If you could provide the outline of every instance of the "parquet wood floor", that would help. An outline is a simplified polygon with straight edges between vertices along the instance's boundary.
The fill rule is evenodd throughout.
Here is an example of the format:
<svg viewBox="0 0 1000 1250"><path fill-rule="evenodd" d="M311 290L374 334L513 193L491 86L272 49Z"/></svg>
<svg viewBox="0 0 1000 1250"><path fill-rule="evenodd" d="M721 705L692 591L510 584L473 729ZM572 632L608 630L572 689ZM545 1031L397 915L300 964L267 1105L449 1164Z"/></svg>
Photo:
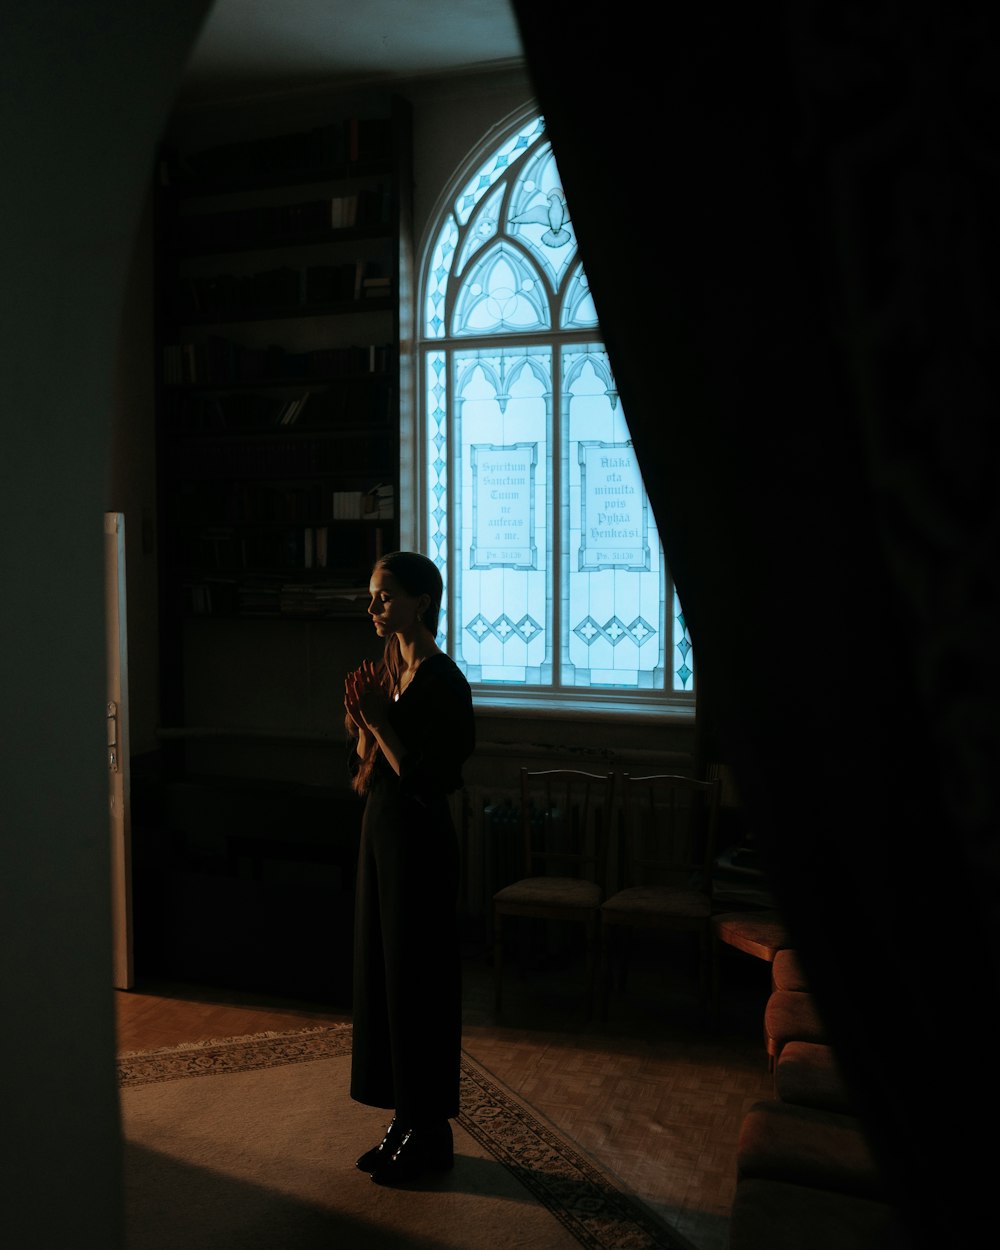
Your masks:
<svg viewBox="0 0 1000 1250"><path fill-rule="evenodd" d="M492 968L481 950L469 952L465 962L463 1043L468 1052L585 1151L614 1172L631 1191L659 1213L698 1250L728 1250L728 1212L735 1192L735 1155L739 1126L750 1104L773 1093L762 1036L763 1010L769 988L769 965L734 952L723 966L723 994L719 1021L707 1025L697 1011L693 975L682 952L661 951L634 966L625 994L613 1000L606 1021L589 1012L583 968L570 960L549 957L524 972L512 967L505 976L503 1011L494 1020ZM115 993L119 1050L141 1050L216 1037L349 1020L349 1013L310 1003L202 986L140 981L134 990Z"/></svg>

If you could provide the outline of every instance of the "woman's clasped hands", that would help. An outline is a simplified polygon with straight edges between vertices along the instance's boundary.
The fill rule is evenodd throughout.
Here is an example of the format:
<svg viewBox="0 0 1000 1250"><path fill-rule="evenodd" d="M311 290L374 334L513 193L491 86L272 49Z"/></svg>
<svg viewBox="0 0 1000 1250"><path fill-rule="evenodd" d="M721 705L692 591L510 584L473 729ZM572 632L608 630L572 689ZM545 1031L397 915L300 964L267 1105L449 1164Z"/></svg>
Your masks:
<svg viewBox="0 0 1000 1250"><path fill-rule="evenodd" d="M369 730L373 732L381 722L390 702L388 693L379 680L376 671L376 665L371 661L365 660L360 667L349 673L345 681L345 709L354 722L359 731Z"/></svg>

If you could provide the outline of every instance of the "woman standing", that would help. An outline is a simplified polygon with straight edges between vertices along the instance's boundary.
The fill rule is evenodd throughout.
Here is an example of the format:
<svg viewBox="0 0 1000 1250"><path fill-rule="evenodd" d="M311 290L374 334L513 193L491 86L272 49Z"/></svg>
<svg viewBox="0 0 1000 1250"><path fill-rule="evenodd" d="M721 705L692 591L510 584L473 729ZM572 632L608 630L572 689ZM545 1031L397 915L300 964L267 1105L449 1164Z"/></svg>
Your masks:
<svg viewBox="0 0 1000 1250"><path fill-rule="evenodd" d="M368 613L385 645L380 662L366 661L345 680L345 706L353 787L364 799L356 894L351 1098L361 1103L395 1111L383 1140L356 1160L381 1185L413 1180L427 1171L450 1169L454 1161L450 1119L458 1114L462 1011L460 946L457 925L459 847L447 795L462 786L462 768L475 746L475 730L470 686L456 664L437 645L436 636L443 585L440 572L431 560L414 552L395 552L378 559L370 576Z"/></svg>

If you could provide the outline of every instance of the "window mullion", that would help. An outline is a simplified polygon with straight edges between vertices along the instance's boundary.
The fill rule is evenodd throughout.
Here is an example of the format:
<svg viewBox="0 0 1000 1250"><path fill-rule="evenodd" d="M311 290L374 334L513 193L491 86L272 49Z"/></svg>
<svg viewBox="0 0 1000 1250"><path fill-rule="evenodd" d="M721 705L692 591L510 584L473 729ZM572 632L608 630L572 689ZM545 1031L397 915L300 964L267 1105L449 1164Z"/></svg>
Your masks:
<svg viewBox="0 0 1000 1250"><path fill-rule="evenodd" d="M548 444L550 451L550 483L549 522L552 539L552 549L550 574L552 590L552 684L558 690L562 685L563 659L563 635L565 610L564 597L566 586L563 563L568 531L568 496L564 494L563 400L561 378L561 354L555 340L550 343L550 361L552 388L549 417Z"/></svg>

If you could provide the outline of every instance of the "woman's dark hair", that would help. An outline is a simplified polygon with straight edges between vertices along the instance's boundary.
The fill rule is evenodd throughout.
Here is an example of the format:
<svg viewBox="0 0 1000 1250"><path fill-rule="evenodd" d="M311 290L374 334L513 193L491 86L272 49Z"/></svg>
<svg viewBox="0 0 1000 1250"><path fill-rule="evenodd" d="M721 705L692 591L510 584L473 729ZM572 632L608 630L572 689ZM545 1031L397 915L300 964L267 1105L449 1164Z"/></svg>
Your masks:
<svg viewBox="0 0 1000 1250"><path fill-rule="evenodd" d="M411 551L394 551L377 559L372 569L373 574L380 569L390 572L405 592L414 597L427 594L430 602L421 616L421 622L436 638L443 592L443 580L439 569L427 556ZM398 638L392 634L386 641L379 667L379 676L384 686L390 691L397 686L403 667ZM378 745L371 741L368 750L352 780L353 789L360 794L366 793L369 787ZM349 739L354 737L353 724L349 715L344 718Z"/></svg>
<svg viewBox="0 0 1000 1250"><path fill-rule="evenodd" d="M443 581L440 571L433 561L419 553L408 551L396 551L382 556L374 565L373 572L380 568L392 573L407 594L416 597L422 594L428 594L430 602L421 619L432 635L436 636L443 592Z"/></svg>

